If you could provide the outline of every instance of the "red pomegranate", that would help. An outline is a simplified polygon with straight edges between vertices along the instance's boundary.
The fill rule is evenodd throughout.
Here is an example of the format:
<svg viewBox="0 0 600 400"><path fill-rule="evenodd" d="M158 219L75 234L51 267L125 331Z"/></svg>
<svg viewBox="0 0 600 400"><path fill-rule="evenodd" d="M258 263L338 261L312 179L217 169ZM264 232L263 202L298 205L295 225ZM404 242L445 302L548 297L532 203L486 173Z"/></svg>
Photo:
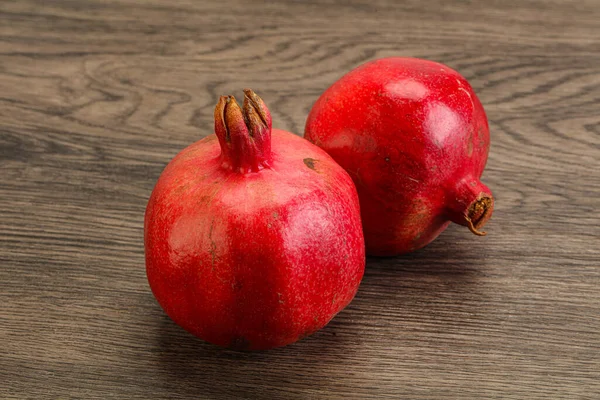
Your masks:
<svg viewBox="0 0 600 400"><path fill-rule="evenodd" d="M492 214L494 201L490 189L479 181L487 160L490 139L487 119L482 105L465 78L445 65L425 60L410 58L386 58L367 63L348 73L330 87L318 100L311 111L306 124L305 137L328 152L353 178L359 194L367 254L384 256L406 253L423 247L436 238L448 225L450 221L466 226L476 235L485 235L480 230Z"/></svg>
<svg viewBox="0 0 600 400"><path fill-rule="evenodd" d="M351 301L357 290L364 271L365 253L357 194L353 182L346 172L322 150L302 138L287 132L271 128L271 116L263 101L250 90L246 90L242 111L233 97L221 96L215 110L215 133L187 147L167 165L151 194L145 216L145 242L147 275L153 293L164 310L176 323L204 340L223 346L247 350L272 348L292 343L324 326Z"/></svg>

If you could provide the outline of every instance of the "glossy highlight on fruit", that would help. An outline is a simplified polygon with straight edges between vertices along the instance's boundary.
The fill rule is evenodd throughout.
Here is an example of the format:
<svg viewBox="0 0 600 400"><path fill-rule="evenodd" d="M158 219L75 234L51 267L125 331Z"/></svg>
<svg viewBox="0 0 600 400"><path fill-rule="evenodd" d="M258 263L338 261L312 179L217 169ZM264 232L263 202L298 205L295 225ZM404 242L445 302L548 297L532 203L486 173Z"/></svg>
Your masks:
<svg viewBox="0 0 600 400"><path fill-rule="evenodd" d="M482 105L468 82L457 72L442 64L421 59L393 57L376 60L365 64L348 73L326 90L313 106L306 123L305 138L327 151L353 178L359 194L367 254L382 256L402 254L424 247L438 236L451 221L467 227L476 235L484 235L481 229L493 212L494 199L489 188L480 181L487 159L490 141L488 122Z"/></svg>
<svg viewBox="0 0 600 400"><path fill-rule="evenodd" d="M364 271L365 254L357 192L349 175L325 152L302 138L287 132L271 128L271 115L260 97L246 89L242 109L232 96L221 96L215 110L215 133L187 147L170 162L161 175L150 197L145 214L145 243L147 276L154 295L167 314L178 324L200 338L218 345L244 350L266 349L290 344L322 328L351 301L357 290Z"/></svg>

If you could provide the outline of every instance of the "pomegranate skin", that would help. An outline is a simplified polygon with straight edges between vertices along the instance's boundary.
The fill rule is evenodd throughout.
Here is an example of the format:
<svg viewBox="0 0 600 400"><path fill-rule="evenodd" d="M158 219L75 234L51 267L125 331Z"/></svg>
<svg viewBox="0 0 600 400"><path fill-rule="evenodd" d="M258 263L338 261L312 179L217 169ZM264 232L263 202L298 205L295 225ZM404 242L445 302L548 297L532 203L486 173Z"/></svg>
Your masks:
<svg viewBox="0 0 600 400"><path fill-rule="evenodd" d="M348 73L326 90L313 106L306 123L305 138L327 151L353 178L359 194L367 255L386 256L407 253L423 247L435 239L452 221L468 227L474 234L485 235L480 229L492 215L494 199L490 191L479 179L486 165L490 141L488 122L482 105L469 84L459 73L442 64L421 59L393 57L369 62Z"/></svg>
<svg viewBox="0 0 600 400"><path fill-rule="evenodd" d="M227 145L224 134L233 136L244 129L244 121L228 116L223 104L224 119L220 121L216 110L215 130L222 136L211 135L187 147L170 162L161 175L151 195L145 214L145 243L147 276L154 295L167 314L178 324L196 336L217 345L243 350L266 349L290 344L325 326L355 295L364 272L365 254L358 199L354 185L348 174L325 152L302 138L287 132L271 128L268 114L268 144L256 153L261 160L242 158L241 166L232 161L220 145ZM254 129L252 119L244 115L250 132ZM230 151L241 151L233 146Z"/></svg>

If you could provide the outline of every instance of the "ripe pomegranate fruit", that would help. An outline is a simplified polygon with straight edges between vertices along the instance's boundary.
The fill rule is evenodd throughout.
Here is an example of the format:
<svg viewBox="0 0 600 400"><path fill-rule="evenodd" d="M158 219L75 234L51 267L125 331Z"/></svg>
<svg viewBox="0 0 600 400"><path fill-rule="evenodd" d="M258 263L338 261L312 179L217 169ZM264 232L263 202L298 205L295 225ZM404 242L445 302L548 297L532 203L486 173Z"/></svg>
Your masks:
<svg viewBox="0 0 600 400"><path fill-rule="evenodd" d="M238 349L265 349L289 344L323 327L353 299L364 272L365 254L357 193L349 175L322 150L302 138L287 132L271 128L271 116L262 99L247 89L242 110L232 96L221 96L215 110L215 133L187 147L167 165L151 194L145 216L145 242L147 275L153 293L167 314L183 328L209 342Z"/></svg>
<svg viewBox="0 0 600 400"><path fill-rule="evenodd" d="M326 90L312 108L306 124L305 138L326 150L353 178L359 194L367 254L384 256L406 253L423 247L436 238L448 225L450 221L466 226L476 235L485 235L480 230L492 214L494 201L490 189L479 181L487 160L490 139L487 119L483 107L467 81L457 72L442 64L414 58L384 58L365 64L348 73Z"/></svg>

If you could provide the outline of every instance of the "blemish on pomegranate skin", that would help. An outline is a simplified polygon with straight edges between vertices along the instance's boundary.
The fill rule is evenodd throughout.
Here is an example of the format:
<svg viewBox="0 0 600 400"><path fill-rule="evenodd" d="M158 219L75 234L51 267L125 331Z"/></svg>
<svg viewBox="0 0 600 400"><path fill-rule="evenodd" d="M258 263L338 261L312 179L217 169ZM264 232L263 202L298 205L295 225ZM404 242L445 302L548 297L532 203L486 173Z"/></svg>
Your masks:
<svg viewBox="0 0 600 400"><path fill-rule="evenodd" d="M209 234L210 248L209 252L211 255L211 261L212 269L214 272L215 261L217 257L216 252L217 247L216 243L213 238L213 232L215 220L213 219L210 226Z"/></svg>
<svg viewBox="0 0 600 400"><path fill-rule="evenodd" d="M234 280L231 284L232 289L237 292L241 291L242 287L243 289L243 284L238 279L234 279Z"/></svg>
<svg viewBox="0 0 600 400"><path fill-rule="evenodd" d="M304 164L309 168L316 171L315 166L315 162L316 160L312 158L306 158L304 159L303 160Z"/></svg>
<svg viewBox="0 0 600 400"><path fill-rule="evenodd" d="M474 137L474 133L475 132L471 131L468 138L467 149L467 153L468 157L471 157L473 153L473 149L474 145L473 144Z"/></svg>
<svg viewBox="0 0 600 400"><path fill-rule="evenodd" d="M486 147L486 139L485 141L486 134L485 129L482 127L480 127L478 131L479 140L478 145L480 149L482 149Z"/></svg>

